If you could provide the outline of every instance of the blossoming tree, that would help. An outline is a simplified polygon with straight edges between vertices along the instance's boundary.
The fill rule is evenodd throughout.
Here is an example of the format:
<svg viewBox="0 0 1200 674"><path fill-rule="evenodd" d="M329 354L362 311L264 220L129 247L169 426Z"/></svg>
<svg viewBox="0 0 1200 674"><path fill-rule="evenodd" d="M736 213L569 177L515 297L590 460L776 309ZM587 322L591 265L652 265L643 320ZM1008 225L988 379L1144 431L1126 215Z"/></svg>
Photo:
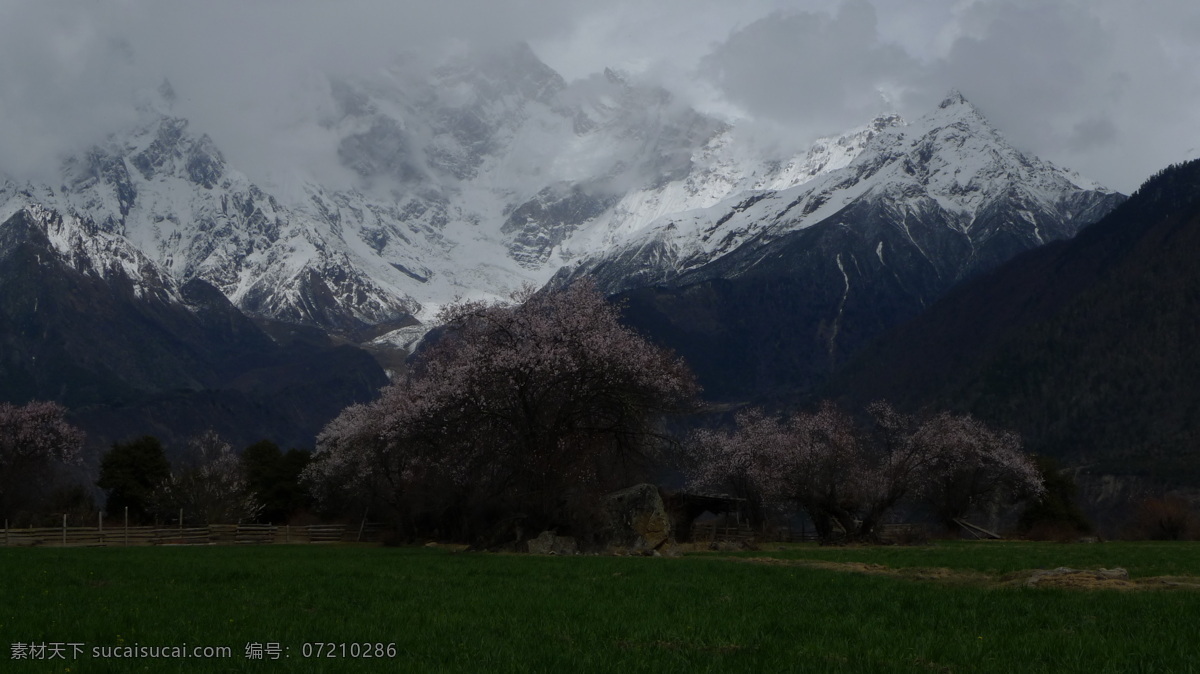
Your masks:
<svg viewBox="0 0 1200 674"><path fill-rule="evenodd" d="M187 454L182 465L176 468L155 490L150 497L152 507L161 518L168 521L182 510L185 522L202 525L247 523L253 521L261 509L261 504L249 487L242 464L230 445L214 431L210 430L190 439Z"/></svg>
<svg viewBox="0 0 1200 674"><path fill-rule="evenodd" d="M22 406L0 402L0 510L11 516L36 504L57 466L79 462L84 438L83 432L69 424L65 419L65 409L57 403L34 401Z"/></svg>
<svg viewBox="0 0 1200 674"><path fill-rule="evenodd" d="M682 360L644 340L619 322L618 311L586 280L560 290L538 293L527 290L516 296L517 305L466 300L449 306L438 317L443 329L436 343L421 353L408 375L384 389L378 401L349 408L324 429L306 478L320 498L329 498L348 489L369 488L386 497L412 527L439 527L440 533L475 538L509 520L530 533L553 527L580 532L598 495L640 479L665 437L657 426L663 415L689 408L699 388Z"/></svg>
<svg viewBox="0 0 1200 674"><path fill-rule="evenodd" d="M1040 497L1045 491L1042 476L1033 458L1022 450L1020 438L1015 433L994 431L970 415L958 416L943 412L928 419L916 429L912 440L932 457L931 464L924 485L924 500L947 528L953 528L955 519L988 506L1009 495Z"/></svg>
<svg viewBox="0 0 1200 674"><path fill-rule="evenodd" d="M871 539L889 511L904 501L928 503L939 518L946 522L1004 494L1038 495L1044 487L1030 456L1021 452L1015 435L995 432L971 417L942 413L920 422L880 402L868 407L872 422L870 429L858 429L850 417L829 402L812 413L797 413L780 421L755 410L740 413L734 430L697 432L688 446L691 455L690 478L693 488L733 492L763 510L795 506L807 512L822 540L832 540L838 528L850 538Z"/></svg>

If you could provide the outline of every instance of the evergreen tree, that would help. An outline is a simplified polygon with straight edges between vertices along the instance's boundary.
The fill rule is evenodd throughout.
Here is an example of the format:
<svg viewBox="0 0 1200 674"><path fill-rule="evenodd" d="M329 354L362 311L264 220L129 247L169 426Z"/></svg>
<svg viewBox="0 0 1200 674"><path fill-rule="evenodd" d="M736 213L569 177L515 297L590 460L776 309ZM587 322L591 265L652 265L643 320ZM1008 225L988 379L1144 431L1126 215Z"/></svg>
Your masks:
<svg viewBox="0 0 1200 674"><path fill-rule="evenodd" d="M293 514L311 505L311 500L306 489L300 485L300 473L308 464L311 453L293 448L284 454L274 442L263 440L245 449L241 456L242 465L251 490L263 505L260 517L263 521L271 523L285 523Z"/></svg>
<svg viewBox="0 0 1200 674"><path fill-rule="evenodd" d="M112 447L102 458L97 486L107 491L106 511L110 517L123 517L124 509L129 508L130 522L148 522L150 518L149 500L151 493L170 477L170 466L161 443L155 436L145 436L126 443L114 443Z"/></svg>

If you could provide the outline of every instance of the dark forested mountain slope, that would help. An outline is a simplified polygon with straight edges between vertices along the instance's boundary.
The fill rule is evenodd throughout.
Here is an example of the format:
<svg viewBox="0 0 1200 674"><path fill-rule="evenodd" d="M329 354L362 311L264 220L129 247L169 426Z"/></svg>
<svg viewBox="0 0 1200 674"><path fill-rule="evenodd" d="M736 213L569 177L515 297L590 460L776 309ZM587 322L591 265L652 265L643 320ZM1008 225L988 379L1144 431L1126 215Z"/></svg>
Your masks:
<svg viewBox="0 0 1200 674"><path fill-rule="evenodd" d="M1020 430L1032 450L1091 465L1098 471L1139 475L1188 483L1200 483L1200 263L1200 161L1171 167L1150 179L1126 203L1073 239L1026 253L991 273L960 286L922 316L880 340L840 373L829 391L859 401L885 397L911 409L928 405L970 410L989 421Z"/></svg>

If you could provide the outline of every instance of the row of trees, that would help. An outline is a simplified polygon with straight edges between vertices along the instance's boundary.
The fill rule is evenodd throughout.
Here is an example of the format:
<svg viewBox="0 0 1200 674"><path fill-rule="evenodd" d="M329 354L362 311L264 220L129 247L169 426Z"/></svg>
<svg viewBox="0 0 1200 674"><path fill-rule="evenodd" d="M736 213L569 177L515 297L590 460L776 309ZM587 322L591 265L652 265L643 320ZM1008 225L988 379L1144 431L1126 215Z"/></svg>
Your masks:
<svg viewBox="0 0 1200 674"><path fill-rule="evenodd" d="M126 511L134 522L170 521L183 512L186 520L196 524L246 522L255 520L263 506L248 484L242 462L229 445L214 432L210 431L192 439L174 469L167 460L166 452L157 438L146 436L128 443L117 443L102 458L97 485L108 491L106 510L110 516L122 516Z"/></svg>
<svg viewBox="0 0 1200 674"><path fill-rule="evenodd" d="M123 517L127 511L133 523L172 520L183 510L188 520L199 523L264 520L279 522L311 505L312 500L298 479L308 461L311 453L294 449L284 454L275 444L263 440L239 454L213 431L191 439L172 466L159 439L147 436L113 446L101 459L96 485L107 492L106 509L110 517ZM34 522L39 514L79 510L95 512L90 489L79 481L90 482L83 469L84 433L67 422L65 408L53 402L33 402L23 405L0 403L0 511L11 524Z"/></svg>
<svg viewBox="0 0 1200 674"><path fill-rule="evenodd" d="M582 282L560 291L519 296L520 304L465 302L449 306L440 316L444 331L407 376L386 389L378 401L349 408L325 429L306 475L324 501L369 491L385 499L410 531L486 542L512 536L518 525L531 534L550 528L587 538L593 531L601 495L649 477L673 447L660 425L664 415L694 410L699 389L683 362L622 327L617 311L590 283ZM807 511L823 538L832 538L837 526L853 537L870 538L886 514L902 503L921 501L945 522L1003 496L1037 496L1044 490L1037 469L1012 434L993 432L971 417L942 414L920 421L881 403L870 407L870 428L860 429L848 415L828 403L816 412L775 419L755 410L738 415L736 430L698 432L670 459L684 458L695 490L736 494L747 499L758 519L790 507Z"/></svg>
<svg viewBox="0 0 1200 674"><path fill-rule="evenodd" d="M285 454L274 443L263 441L250 446L239 455L214 432L209 431L191 440L173 468L168 460L165 449L157 438L147 436L125 443L116 443L102 458L97 485L107 491L106 510L110 516L122 516L127 512L133 522L169 521L183 512L186 521L198 524L251 522L256 521L283 522L312 503L298 479L310 456L308 452L291 450Z"/></svg>
<svg viewBox="0 0 1200 674"><path fill-rule="evenodd" d="M869 406L870 423L862 427L832 403L824 403L817 412L798 412L780 420L753 409L738 415L735 429L699 431L688 445L691 459L689 470L692 488L729 493L748 500L753 518L763 520L771 511L804 510L823 541L841 534L853 539L871 539L889 512L901 504L922 505L935 517L952 529L955 519L1007 497L1040 497L1045 491L1039 470L1030 456L1021 451L1018 438L1010 433L996 433L974 418L941 413L922 420L896 412L889 404L881 402Z"/></svg>

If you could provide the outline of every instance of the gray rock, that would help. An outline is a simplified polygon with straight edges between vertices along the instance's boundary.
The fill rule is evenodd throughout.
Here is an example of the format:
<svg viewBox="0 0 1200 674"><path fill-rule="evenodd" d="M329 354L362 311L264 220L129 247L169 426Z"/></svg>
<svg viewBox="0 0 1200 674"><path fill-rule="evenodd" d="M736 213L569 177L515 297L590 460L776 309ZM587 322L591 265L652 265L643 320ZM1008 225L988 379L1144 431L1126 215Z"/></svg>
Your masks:
<svg viewBox="0 0 1200 674"><path fill-rule="evenodd" d="M605 497L604 506L608 526L607 544L614 548L623 548L633 553L651 554L669 541L671 535L670 521L657 487L649 484L640 484L624 490L611 493Z"/></svg>
<svg viewBox="0 0 1200 674"><path fill-rule="evenodd" d="M543 531L537 538L527 541L527 549L530 554L552 555L574 555L579 553L577 542L573 537L565 536L558 536L552 531Z"/></svg>

